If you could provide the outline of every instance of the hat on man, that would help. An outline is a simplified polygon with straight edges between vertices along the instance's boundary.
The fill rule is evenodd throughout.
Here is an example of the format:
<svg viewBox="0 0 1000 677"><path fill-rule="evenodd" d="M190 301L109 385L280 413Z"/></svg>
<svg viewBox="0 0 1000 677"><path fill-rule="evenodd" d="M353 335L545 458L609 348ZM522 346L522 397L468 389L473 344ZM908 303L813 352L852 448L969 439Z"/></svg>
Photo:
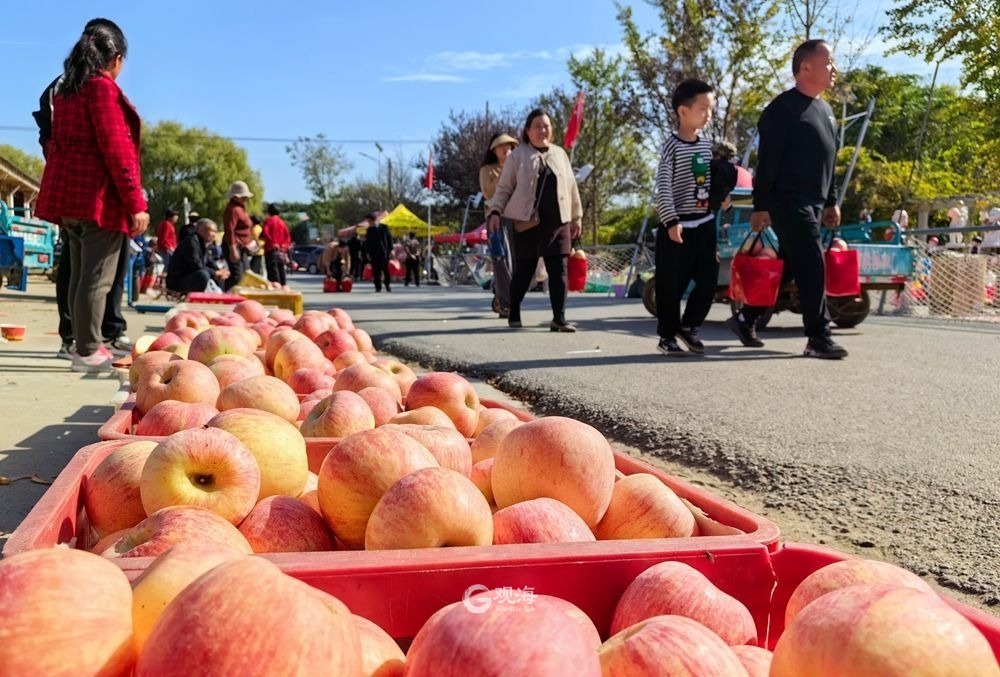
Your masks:
<svg viewBox="0 0 1000 677"><path fill-rule="evenodd" d="M249 198L253 196L248 187L247 183L243 181L236 181L232 183L228 196L229 198L238 197L242 197Z"/></svg>
<svg viewBox="0 0 1000 677"><path fill-rule="evenodd" d="M196 219L200 217L200 214L196 211L190 211L189 214L189 219Z"/></svg>
<svg viewBox="0 0 1000 677"><path fill-rule="evenodd" d="M505 133L501 133L490 145L490 150L494 150L496 148L501 145L510 144L516 147L520 142L515 138Z"/></svg>

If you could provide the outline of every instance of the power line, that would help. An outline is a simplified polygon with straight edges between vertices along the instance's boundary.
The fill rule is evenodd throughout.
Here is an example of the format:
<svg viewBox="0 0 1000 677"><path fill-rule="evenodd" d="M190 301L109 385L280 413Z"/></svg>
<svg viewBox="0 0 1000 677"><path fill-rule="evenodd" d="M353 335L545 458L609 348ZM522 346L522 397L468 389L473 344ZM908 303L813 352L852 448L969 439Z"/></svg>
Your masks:
<svg viewBox="0 0 1000 677"><path fill-rule="evenodd" d="M360 145L380 144L415 145L428 145L428 140L394 139L335 139L323 138L322 142L329 144ZM282 138L272 137L243 137L222 135L212 133L217 137L237 142L256 143L294 143L306 138L314 142L321 141L317 137ZM23 126L0 125L0 131L21 132L28 132L37 133L37 127ZM165 134L160 131L159 135L167 137L177 137L177 134Z"/></svg>

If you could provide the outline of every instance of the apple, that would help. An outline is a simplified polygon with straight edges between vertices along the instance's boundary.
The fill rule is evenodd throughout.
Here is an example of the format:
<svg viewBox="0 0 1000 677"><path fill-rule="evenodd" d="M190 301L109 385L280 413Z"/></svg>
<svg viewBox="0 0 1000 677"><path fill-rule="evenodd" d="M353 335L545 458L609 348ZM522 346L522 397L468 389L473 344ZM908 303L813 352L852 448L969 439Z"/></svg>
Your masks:
<svg viewBox="0 0 1000 677"><path fill-rule="evenodd" d="M133 344L133 347L131 353L133 360L139 356L148 352L150 345L159 337L156 335L144 334L137 338Z"/></svg>
<svg viewBox="0 0 1000 677"><path fill-rule="evenodd" d="M132 637L131 591L127 577L114 563L84 551L67 548L43 548L20 553L0 560L0 672L5 675L129 675L136 657Z"/></svg>
<svg viewBox="0 0 1000 677"><path fill-rule="evenodd" d="M749 645L738 645L730 648L740 661L747 672L749 677L769 677L773 654L769 651L763 648Z"/></svg>
<svg viewBox="0 0 1000 677"><path fill-rule="evenodd" d="M337 373L333 391L347 390L358 392L365 387L379 387L388 391L396 401L402 401L402 395L397 382L390 374L367 363L361 363L352 365Z"/></svg>
<svg viewBox="0 0 1000 677"><path fill-rule="evenodd" d="M149 346L147 351L169 351L171 347L185 342L180 336L172 332L164 332L157 336Z"/></svg>
<svg viewBox="0 0 1000 677"><path fill-rule="evenodd" d="M318 490L314 489L304 493L300 496L298 498L302 503L308 506L312 509L319 515L322 517L322 512L319 503L318 494Z"/></svg>
<svg viewBox="0 0 1000 677"><path fill-rule="evenodd" d="M581 542L592 542L596 540L590 529L572 509L559 501L549 498L538 498L519 503L499 510L493 516L493 543L496 545L518 543Z"/></svg>
<svg viewBox="0 0 1000 677"><path fill-rule="evenodd" d="M189 343L179 342L167 346L164 350L173 354L182 359L188 359L189 347Z"/></svg>
<svg viewBox="0 0 1000 677"><path fill-rule="evenodd" d="M325 357L330 360L334 360L341 354L348 351L357 351L357 345L354 339L346 330L338 329L330 329L325 331L315 338L315 342L321 349Z"/></svg>
<svg viewBox="0 0 1000 677"><path fill-rule="evenodd" d="M395 416L400 413L402 407L387 390L376 387L367 387L362 389L357 393L368 405L374 417L376 427L386 424Z"/></svg>
<svg viewBox="0 0 1000 677"><path fill-rule="evenodd" d="M208 363L209 368L217 378L221 390L236 382L255 376L264 375L264 366L255 356L248 357L239 355L225 354L215 358Z"/></svg>
<svg viewBox="0 0 1000 677"><path fill-rule="evenodd" d="M919 675L953 675L1000 676L997 659L986 639L973 624L934 594L896 585L876 584L872 585L854 585L829 592L804 607L784 631L775 646L770 675L777 677L805 675L821 677L828 675L883 675L887 677Z"/></svg>
<svg viewBox="0 0 1000 677"><path fill-rule="evenodd" d="M351 613L339 600L281 572L275 564L261 558L247 557L222 563L192 582L166 608L147 639L136 665L135 677L159 677L166 674L187 675L236 675L259 674L284 675L359 675L361 667L361 645Z"/></svg>
<svg viewBox="0 0 1000 677"><path fill-rule="evenodd" d="M614 453L602 434L587 424L566 417L545 417L518 426L505 436L495 456L493 472L493 491L498 507L503 508L525 500L542 497L556 498L572 508L592 529L601 520L610 504L614 482Z"/></svg>
<svg viewBox="0 0 1000 677"><path fill-rule="evenodd" d="M476 428L479 414L478 409L479 399L471 383L458 374L450 372L428 372L417 378L411 385L406 398L406 406L407 410L427 406L435 406L445 412L453 422L457 430L465 437L471 437Z"/></svg>
<svg viewBox="0 0 1000 677"><path fill-rule="evenodd" d="M360 351L365 352L363 351L375 352L372 340L368 333L361 329L353 328L348 330L350 334L354 339Z"/></svg>
<svg viewBox="0 0 1000 677"><path fill-rule="evenodd" d="M190 327L185 326L173 330L174 334L181 338L182 342L190 344L193 340L200 332L200 331Z"/></svg>
<svg viewBox="0 0 1000 677"><path fill-rule="evenodd" d="M156 557L134 582L132 588L132 610L133 634L136 650L140 652L155 624L169 603L187 586L203 574L224 562L247 556L244 551L215 543L183 542L175 545Z"/></svg>
<svg viewBox="0 0 1000 677"><path fill-rule="evenodd" d="M473 465L470 474L470 478L476 485L492 507L495 507L495 500L492 489L492 471L494 459L488 458ZM494 529L496 532L496 525Z"/></svg>
<svg viewBox="0 0 1000 677"><path fill-rule="evenodd" d="M353 615L353 619L359 634L362 656L362 666L361 675L375 677L402 677L405 673L405 655L398 644L393 640L391 636L375 623L361 616Z"/></svg>
<svg viewBox="0 0 1000 677"><path fill-rule="evenodd" d="M248 299L235 304L233 308L233 312L239 315L250 324L264 320L267 316L267 310L259 301Z"/></svg>
<svg viewBox="0 0 1000 677"><path fill-rule="evenodd" d="M323 516L337 537L350 549L361 549L364 545L366 528L371 512L387 490L403 477L419 469L440 466L432 453L417 441L401 432L377 428L372 430L356 433L344 439L330 450L323 461L318 476L318 497Z"/></svg>
<svg viewBox="0 0 1000 677"><path fill-rule="evenodd" d="M331 551L335 549L334 538L321 515L297 498L273 495L263 499L255 506L239 526L240 531L250 544L255 553Z"/></svg>
<svg viewBox="0 0 1000 677"><path fill-rule="evenodd" d="M165 508L150 515L134 527L115 534L116 538L107 537L91 551L106 557L155 557L178 543L187 542L211 543L234 548L248 554L253 552L246 540L233 524L212 511L194 506L185 505Z"/></svg>
<svg viewBox="0 0 1000 677"><path fill-rule="evenodd" d="M493 408L483 407L480 412L476 428L471 437L478 438L486 428L492 424L502 420L520 422L515 414L503 408Z"/></svg>
<svg viewBox="0 0 1000 677"><path fill-rule="evenodd" d="M321 389L332 389L334 378L331 376L310 368L296 369L287 379L287 383L292 389L297 394L305 395Z"/></svg>
<svg viewBox="0 0 1000 677"><path fill-rule="evenodd" d="M169 318L166 323L165 327L165 331L171 331L183 327L188 327L194 329L199 332L209 327L209 322L205 315L196 311L181 311Z"/></svg>
<svg viewBox="0 0 1000 677"><path fill-rule="evenodd" d="M300 340L308 339L305 335L289 327L282 327L278 326L271 334L268 338L265 344L265 358L264 363L267 370L273 373L273 363L278 351L288 343Z"/></svg>
<svg viewBox="0 0 1000 677"><path fill-rule="evenodd" d="M646 473L636 473L614 483L610 504L604 516L594 529L594 534L601 540L659 538L688 537L694 535L696 524L693 513L670 488L653 475Z"/></svg>
<svg viewBox="0 0 1000 677"><path fill-rule="evenodd" d="M803 608L816 599L833 590L860 584L889 584L912 588L919 591L933 593L932 588L924 581L914 574L899 567L880 561L864 559L851 559L830 564L812 573L799 584L789 599L785 613L786 628Z"/></svg>
<svg viewBox="0 0 1000 677"><path fill-rule="evenodd" d="M299 496L308 482L309 473L305 439L294 424L267 411L247 408L237 408L222 412L207 422L207 427L222 430L236 437L253 455L260 473L260 489L255 501L274 495Z"/></svg>
<svg viewBox="0 0 1000 677"><path fill-rule="evenodd" d="M283 322L293 322L297 319L295 315L291 310L284 308L275 308L269 311L268 316L271 319L275 321L279 324Z"/></svg>
<svg viewBox="0 0 1000 677"><path fill-rule="evenodd" d="M129 368L129 375L130 391L135 392L139 382L147 370L157 365L166 363L171 360L183 359L167 351L156 351L154 352L146 352L134 358L132 363Z"/></svg>
<svg viewBox="0 0 1000 677"><path fill-rule="evenodd" d="M406 677L467 677L471 675L511 675L595 677L602 675L597 650L601 640L592 622L580 609L561 599L545 595L534 595L530 602L524 601L522 610L497 602L502 599L501 591L489 591L446 606L433 615L416 634L407 654Z"/></svg>
<svg viewBox="0 0 1000 677"><path fill-rule="evenodd" d="M436 407L430 406L425 406L398 413L389 420L389 424L431 426L455 428L455 425L446 413Z"/></svg>
<svg viewBox="0 0 1000 677"><path fill-rule="evenodd" d="M250 325L250 328L257 333L259 337L260 345L265 345L271 334L275 331L276 327L274 324L267 320L261 320Z"/></svg>
<svg viewBox="0 0 1000 677"><path fill-rule="evenodd" d="M318 337L326 331L338 328L336 322L328 315L324 313L304 313L296 322L292 327L312 340L314 343Z"/></svg>
<svg viewBox="0 0 1000 677"><path fill-rule="evenodd" d="M747 677L747 672L740 660L718 636L703 625L689 618L677 615L658 615L640 622L615 634L602 645L598 651L603 677L644 677L648 675L716 675L730 677Z"/></svg>
<svg viewBox="0 0 1000 677"><path fill-rule="evenodd" d="M214 326L243 327L249 326L247 320L238 314L231 312L226 312L214 317L209 320L210 324Z"/></svg>
<svg viewBox="0 0 1000 677"><path fill-rule="evenodd" d="M260 375L241 380L228 386L218 395L217 406L220 411L238 408L255 408L272 413L290 422L297 420L299 409L299 400L294 390L287 384L274 376Z"/></svg>
<svg viewBox="0 0 1000 677"><path fill-rule="evenodd" d="M169 361L146 368L136 386L135 410L142 416L158 403L167 400L215 405L220 391L217 379L208 367L196 361L183 359Z"/></svg>
<svg viewBox="0 0 1000 677"><path fill-rule="evenodd" d="M210 509L234 524L239 524L257 502L261 487L261 471L253 454L234 434L215 428L203 428L177 432L163 440L150 453L142 472L140 490L143 505L148 515L168 506L189 505Z"/></svg>
<svg viewBox="0 0 1000 677"><path fill-rule="evenodd" d="M309 369L322 371L327 361L319 347L310 340L297 340L288 343L280 348L275 356L272 370L275 377L285 381L298 369Z"/></svg>
<svg viewBox="0 0 1000 677"><path fill-rule="evenodd" d="M339 372L355 364L369 364L365 354L357 350L349 350L339 354L333 361L335 369Z"/></svg>
<svg viewBox="0 0 1000 677"><path fill-rule="evenodd" d="M229 326L213 326L201 332L191 342L188 355L189 359L206 364L222 354L234 354L246 356L250 356L256 348L256 341L251 339L244 328Z"/></svg>
<svg viewBox="0 0 1000 677"><path fill-rule="evenodd" d="M296 421L299 425L307 418L309 414L323 398L313 397L307 397L300 402L299 413Z"/></svg>
<svg viewBox="0 0 1000 677"><path fill-rule="evenodd" d="M453 426L418 425L412 424L387 424L393 428L412 437L425 446L435 456L441 467L453 469L466 477L470 477L472 466L472 458L468 440L455 430Z"/></svg>
<svg viewBox="0 0 1000 677"><path fill-rule="evenodd" d="M147 517L139 494L139 482L144 464L150 453L157 443L153 441L136 441L119 446L108 454L97 466L89 477L85 478L82 486L83 502L91 526L100 537L134 526Z"/></svg>
<svg viewBox="0 0 1000 677"><path fill-rule="evenodd" d="M303 421L300 430L303 437L343 438L355 433L375 428L375 418L367 402L359 394L349 391L336 391L326 398L319 401Z"/></svg>
<svg viewBox="0 0 1000 677"><path fill-rule="evenodd" d="M340 308L332 308L326 312L335 319L339 328L349 330L354 329L354 324L349 314L344 310Z"/></svg>
<svg viewBox="0 0 1000 677"><path fill-rule="evenodd" d="M213 405L202 402L184 402L173 400L163 400L152 407L144 414L135 427L134 434L138 436L166 436L179 431L200 427L219 412Z"/></svg>
<svg viewBox="0 0 1000 677"><path fill-rule="evenodd" d="M403 398L406 398L408 392L412 384L417 377L414 371L408 366L397 360L386 358L380 358L371 362L372 365L389 373L396 381L400 389Z"/></svg>
<svg viewBox="0 0 1000 677"><path fill-rule="evenodd" d="M471 444L471 451L474 463L494 457L504 438L513 430L524 424L520 421L504 419L490 424L477 435Z"/></svg>
<svg viewBox="0 0 1000 677"><path fill-rule="evenodd" d="M615 634L650 617L668 614L685 616L702 624L717 634L728 645L757 643L757 631L751 614L741 602L720 590L700 572L686 564L668 561L651 566L645 570L628 586L617 604L612 621L611 633Z"/></svg>
<svg viewBox="0 0 1000 677"><path fill-rule="evenodd" d="M476 486L466 476L445 467L431 467L417 470L401 478L385 492L372 511L365 532L365 550L388 550L439 547L489 545L493 542L493 524L490 506Z"/></svg>

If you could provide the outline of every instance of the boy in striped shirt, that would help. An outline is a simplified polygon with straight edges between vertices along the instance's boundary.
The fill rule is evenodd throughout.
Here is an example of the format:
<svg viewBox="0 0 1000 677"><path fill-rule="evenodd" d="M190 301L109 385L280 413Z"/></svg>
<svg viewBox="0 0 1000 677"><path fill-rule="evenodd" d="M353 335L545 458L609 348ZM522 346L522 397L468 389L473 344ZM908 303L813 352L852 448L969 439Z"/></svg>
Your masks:
<svg viewBox="0 0 1000 677"><path fill-rule="evenodd" d="M679 84L672 96L672 106L679 120L678 130L668 137L662 151L656 177L656 205L660 225L656 240L656 298L659 342L658 350L669 357L686 355L677 342L679 338L691 353L704 354L704 344L698 339L698 330L707 316L715 295L718 273L715 219L710 203L712 145L701 133L710 121L715 104L714 88L706 83L693 78ZM680 311L681 299L693 279L695 285L688 298L683 317Z"/></svg>

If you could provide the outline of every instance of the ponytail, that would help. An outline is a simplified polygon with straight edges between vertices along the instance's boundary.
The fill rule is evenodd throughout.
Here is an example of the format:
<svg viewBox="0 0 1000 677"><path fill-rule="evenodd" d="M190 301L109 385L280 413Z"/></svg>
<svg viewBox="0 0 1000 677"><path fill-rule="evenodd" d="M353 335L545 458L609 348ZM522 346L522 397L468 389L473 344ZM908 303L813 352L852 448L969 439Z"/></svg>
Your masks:
<svg viewBox="0 0 1000 677"><path fill-rule="evenodd" d="M64 63L64 78L59 87L59 93L78 93L89 79L103 70L107 70L112 64L117 56L125 57L127 52L127 42L121 30L115 23L105 19L96 19L89 22Z"/></svg>

